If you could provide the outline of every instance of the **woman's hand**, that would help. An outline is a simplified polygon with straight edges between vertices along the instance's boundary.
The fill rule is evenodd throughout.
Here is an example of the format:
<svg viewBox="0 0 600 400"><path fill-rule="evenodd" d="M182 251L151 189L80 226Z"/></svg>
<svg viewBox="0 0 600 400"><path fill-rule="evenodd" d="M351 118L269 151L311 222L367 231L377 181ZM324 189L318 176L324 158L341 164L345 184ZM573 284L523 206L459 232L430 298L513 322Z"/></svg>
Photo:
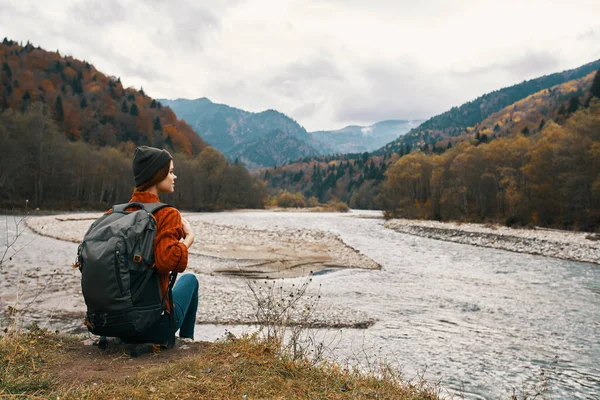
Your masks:
<svg viewBox="0 0 600 400"><path fill-rule="evenodd" d="M182 220L183 230L185 235L183 243L189 248L194 244L195 238L193 231L192 233L191 224L184 218L182 218Z"/></svg>

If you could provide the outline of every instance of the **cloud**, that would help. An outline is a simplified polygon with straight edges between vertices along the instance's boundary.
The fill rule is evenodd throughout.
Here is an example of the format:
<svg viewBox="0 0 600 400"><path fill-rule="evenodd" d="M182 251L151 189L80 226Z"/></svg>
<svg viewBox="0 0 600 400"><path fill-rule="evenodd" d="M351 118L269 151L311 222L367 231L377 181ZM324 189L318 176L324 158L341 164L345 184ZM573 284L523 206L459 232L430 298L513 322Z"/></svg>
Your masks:
<svg viewBox="0 0 600 400"><path fill-rule="evenodd" d="M287 64L272 72L272 76L267 79L266 85L275 90L287 87L293 89L298 89L303 85L310 83L329 82L336 83L340 83L344 81L343 73L338 69L333 60L323 55L315 55L317 56L302 59Z"/></svg>
<svg viewBox="0 0 600 400"><path fill-rule="evenodd" d="M600 2L589 0L573 0L566 9L561 3L543 0L492 2L467 1L452 4L439 0L419 4L407 1L372 0L367 6L360 0L244 0L220 1L148 0L140 3L127 0L57 0L52 2L0 0L0 34L14 40L26 42L91 62L104 73L120 77L125 86L142 87L151 96L164 98L201 97L254 112L272 108L290 115L309 130L334 129L350 124L369 125L381 120L427 118L488 92L546 74L576 67L600 57Z"/></svg>
<svg viewBox="0 0 600 400"><path fill-rule="evenodd" d="M87 0L89 1L74 3L67 11L71 18L86 26L96 28L105 28L110 25L122 23L126 18L126 9L119 0Z"/></svg>
<svg viewBox="0 0 600 400"><path fill-rule="evenodd" d="M312 117L319 112L319 104L316 102L309 102L311 101L304 103L297 107L293 109L290 115L293 115L297 120L301 121L306 118Z"/></svg>
<svg viewBox="0 0 600 400"><path fill-rule="evenodd" d="M346 123L357 123L361 121L368 121L375 122L388 119L402 119L421 118L432 115L447 105L449 96L444 93L443 87L433 71L428 72L413 61L406 60L404 63L396 66L375 64L366 65L361 72L362 85L356 85L353 89L340 94L342 98L336 103L335 112L335 118Z"/></svg>
<svg viewBox="0 0 600 400"><path fill-rule="evenodd" d="M528 50L522 55L515 56L513 55L507 55L505 60L491 62L487 64L466 69L453 69L449 72L459 78L464 78L466 77L475 78L479 76L493 74L507 74L518 79L523 79L523 77L537 77L543 74L556 72L561 63L559 57L547 50L537 51Z"/></svg>

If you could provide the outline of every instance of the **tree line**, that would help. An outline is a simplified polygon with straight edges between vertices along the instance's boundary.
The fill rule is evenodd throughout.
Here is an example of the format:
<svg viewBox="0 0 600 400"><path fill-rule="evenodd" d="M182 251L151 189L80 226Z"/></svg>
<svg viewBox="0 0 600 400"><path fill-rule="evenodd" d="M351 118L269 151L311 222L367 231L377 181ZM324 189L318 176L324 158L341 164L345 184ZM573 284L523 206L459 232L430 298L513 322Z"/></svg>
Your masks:
<svg viewBox="0 0 600 400"><path fill-rule="evenodd" d="M575 112L562 126L552 121L545 123L541 132L528 136L521 133L515 136L498 138L488 143L461 142L440 155L427 155L420 151L414 152L401 158L388 168L381 192L385 208L391 216L445 220L486 221L501 221L508 225L517 224L525 225L530 224L569 229L594 231L600 228L600 103L595 99L589 107Z"/></svg>
<svg viewBox="0 0 600 400"><path fill-rule="evenodd" d="M130 141L120 143L117 147L100 146L80 141L70 141L59 128L48 106L40 102L33 102L23 112L9 108L0 113L0 147L3 151L0 160L0 206L5 209L24 204L27 199L31 206L46 209L106 209L114 204L126 202L130 197L134 187L131 161L136 144ZM166 195L160 199L181 208L195 211L234 208L261 208L267 194L263 182L251 177L242 165L228 163L224 156L212 147L206 146L197 155L190 155L180 151L173 153L178 186L174 194Z"/></svg>
<svg viewBox="0 0 600 400"><path fill-rule="evenodd" d="M281 189L292 192L299 193L306 198L315 198L320 203L336 202L340 201L348 204L353 208L377 208L371 190L379 185L384 179L386 169L390 163L397 159L397 155L390 157L386 156L370 157L368 153L337 156L337 159L327 156L279 167L262 170L260 176L267 184L272 193L275 194Z"/></svg>

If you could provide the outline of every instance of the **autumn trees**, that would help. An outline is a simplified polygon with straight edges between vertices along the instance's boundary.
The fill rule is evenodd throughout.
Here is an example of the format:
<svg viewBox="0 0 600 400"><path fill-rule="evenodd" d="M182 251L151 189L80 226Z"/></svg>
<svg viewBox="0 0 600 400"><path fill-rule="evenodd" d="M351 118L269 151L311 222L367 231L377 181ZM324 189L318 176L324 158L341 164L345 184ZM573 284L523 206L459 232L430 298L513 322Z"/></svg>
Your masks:
<svg viewBox="0 0 600 400"><path fill-rule="evenodd" d="M579 110L561 126L550 120L540 133L527 137L521 135L497 139L489 143L476 146L468 142L462 142L440 155L427 155L418 151L402 157L388 169L382 188L386 209L394 215L415 218L432 218L445 220L500 221L510 224L536 224L570 229L597 230L600 226L600 103L595 102L587 109Z"/></svg>
<svg viewBox="0 0 600 400"><path fill-rule="evenodd" d="M48 209L94 208L104 209L114 204L128 201L133 189L133 179L131 169L131 159L135 145L130 142L121 144L117 147L99 147L80 141L69 141L60 131L48 107L40 102L35 102L24 113L10 109L0 112L0 146L4 154L0 158L0 206L9 208L28 199L32 206ZM177 190L173 195L165 195L164 201L188 210L210 210L245 207L262 208L266 193L263 184L250 176L243 166L229 164L219 152L207 146L197 156L190 156L184 153L174 153L175 166L178 177Z"/></svg>
<svg viewBox="0 0 600 400"><path fill-rule="evenodd" d="M3 154L0 160L0 206L11 207L27 199L36 207L53 208L75 208L82 207L105 208L115 203L127 201L132 191L131 156L136 145L145 144L168 149L176 156L179 179L178 193L165 200L185 209L194 210L209 210L242 207L262 207L265 195L263 184L250 177L247 170L241 165L230 165L220 153L207 145L185 121L177 119L171 109L148 97L142 89L124 88L119 78L109 77L98 71L89 63L37 48L28 43L25 47L5 39L0 46L0 142Z"/></svg>
<svg viewBox="0 0 600 400"><path fill-rule="evenodd" d="M120 142L131 142L161 147L165 146L176 152L182 152L190 156L198 154L207 144L183 121L179 121L170 109L161 107L160 103L148 97L144 91L124 87L119 78L109 77L97 70L89 63L69 57L62 57L58 53L45 51L30 44L23 46L5 39L0 46L0 111L9 108L25 111L33 102L41 102L50 106L57 125L70 141L82 140L100 146L113 146Z"/></svg>

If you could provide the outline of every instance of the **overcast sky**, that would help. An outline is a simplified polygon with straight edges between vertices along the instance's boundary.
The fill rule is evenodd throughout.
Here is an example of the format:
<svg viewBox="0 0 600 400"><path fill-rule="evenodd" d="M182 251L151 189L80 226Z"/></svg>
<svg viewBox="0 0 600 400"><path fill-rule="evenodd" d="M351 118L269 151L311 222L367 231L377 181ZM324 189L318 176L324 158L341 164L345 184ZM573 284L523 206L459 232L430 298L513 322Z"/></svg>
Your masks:
<svg viewBox="0 0 600 400"><path fill-rule="evenodd" d="M139 0L74 0L52 1L0 0L0 36L25 43L27 39L42 48L89 61L106 74L120 77L125 86L143 87L147 94L156 98L208 98L216 102L255 112L271 108L291 116L308 130L337 129L350 124L368 125L385 119L425 119L491 91L543 75L576 67L600 58L600 0L491 1L341 0L217 0L195 1Z"/></svg>

